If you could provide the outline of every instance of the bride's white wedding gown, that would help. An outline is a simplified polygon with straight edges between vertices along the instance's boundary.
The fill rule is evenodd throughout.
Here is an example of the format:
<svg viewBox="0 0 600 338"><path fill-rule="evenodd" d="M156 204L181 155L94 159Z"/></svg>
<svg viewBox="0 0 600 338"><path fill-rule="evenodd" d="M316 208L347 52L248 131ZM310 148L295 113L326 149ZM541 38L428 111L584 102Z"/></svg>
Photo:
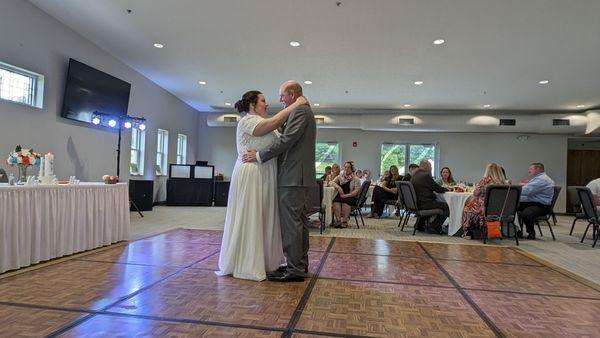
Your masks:
<svg viewBox="0 0 600 338"><path fill-rule="evenodd" d="M276 270L281 264L285 263L282 246L277 196L277 160L273 159L263 163L243 163L241 159L243 154L248 150L254 149L259 151L268 147L277 139L276 131L263 136L251 136L256 125L264 118L256 115L247 114L239 121L236 134L238 158L235 164L231 178L225 223L219 260L219 268L218 275L232 275L237 278L260 281L266 279L266 271Z"/></svg>

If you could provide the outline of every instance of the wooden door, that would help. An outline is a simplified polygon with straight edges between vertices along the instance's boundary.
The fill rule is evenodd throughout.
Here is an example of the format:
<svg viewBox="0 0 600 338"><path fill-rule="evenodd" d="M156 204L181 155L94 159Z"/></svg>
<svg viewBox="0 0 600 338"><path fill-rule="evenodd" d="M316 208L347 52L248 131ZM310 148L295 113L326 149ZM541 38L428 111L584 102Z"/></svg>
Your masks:
<svg viewBox="0 0 600 338"><path fill-rule="evenodd" d="M567 169L567 186L584 186L592 180L600 177L600 150L568 150ZM568 198L568 193L567 195L567 212L571 213L573 211Z"/></svg>

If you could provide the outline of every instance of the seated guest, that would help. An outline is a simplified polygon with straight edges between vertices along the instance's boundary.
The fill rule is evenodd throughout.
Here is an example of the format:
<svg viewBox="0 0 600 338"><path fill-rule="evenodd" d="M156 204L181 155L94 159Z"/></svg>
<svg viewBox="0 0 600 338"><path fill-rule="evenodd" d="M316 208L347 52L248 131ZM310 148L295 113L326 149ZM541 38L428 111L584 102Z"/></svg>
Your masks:
<svg viewBox="0 0 600 338"><path fill-rule="evenodd" d="M408 169L408 173L405 173L407 174L403 176L402 181L410 181L413 175L419 170L419 166L416 164L413 163L409 165Z"/></svg>
<svg viewBox="0 0 600 338"><path fill-rule="evenodd" d="M376 183L379 186L381 186L385 180L389 178L390 174L390 172L389 170L385 170L383 175L381 176L380 177Z"/></svg>
<svg viewBox="0 0 600 338"><path fill-rule="evenodd" d="M8 181L8 177L4 169L0 168L0 183L7 183Z"/></svg>
<svg viewBox="0 0 600 338"><path fill-rule="evenodd" d="M362 179L363 174L362 170L359 169L355 171L355 174L356 178L360 179L358 180Z"/></svg>
<svg viewBox="0 0 600 338"><path fill-rule="evenodd" d="M440 172L440 178L436 182L440 185L445 188L449 188L457 184L455 182L450 169L447 167L443 167Z"/></svg>
<svg viewBox="0 0 600 338"><path fill-rule="evenodd" d="M375 218L380 218L383 212L384 207L387 200L396 200L398 196L398 193L396 185L396 181L400 179L400 178L397 166L392 165L389 171L389 175L385 179L380 186L375 186L372 197L373 205L371 209L371 216Z"/></svg>
<svg viewBox="0 0 600 338"><path fill-rule="evenodd" d="M340 166L336 163L331 166L331 171L329 175L327 177L325 181L327 186L330 186L332 181L338 176L340 175Z"/></svg>
<svg viewBox="0 0 600 338"><path fill-rule="evenodd" d="M485 223L483 206L484 206L486 186L494 184L506 184L506 180L503 174L500 166L494 163L491 163L486 166L484 176L476 185L473 195L465 203L462 215L462 224L463 236L465 236L470 229L483 227Z"/></svg>
<svg viewBox="0 0 600 338"><path fill-rule="evenodd" d="M327 177L331 172L332 168L331 166L326 166L325 169L325 173L320 179L324 182L326 181Z"/></svg>
<svg viewBox="0 0 600 338"><path fill-rule="evenodd" d="M361 185L366 181L370 180L370 174L369 170L365 169L363 172L363 174L361 178L360 179Z"/></svg>
<svg viewBox="0 0 600 338"><path fill-rule="evenodd" d="M600 212L600 177L589 182L585 187L589 188L593 196L594 200L594 202L598 211Z"/></svg>
<svg viewBox="0 0 600 338"><path fill-rule="evenodd" d="M538 217L548 214L551 210L551 203L554 192L554 181L545 173L545 169L543 163L532 163L529 168L528 172L530 179L523 184L521 195L519 209L519 217L525 224L528 234L527 239L535 239L534 220Z"/></svg>
<svg viewBox="0 0 600 338"><path fill-rule="evenodd" d="M421 209L440 209L444 213L440 216L436 216L434 220L430 224L430 228L425 230L434 233L442 234L442 225L449 216L449 207L446 202L437 200L434 192L441 193L445 193L446 189L436 183L431 175L431 163L427 160L422 160L419 166L419 170L412 176L411 182L413 185L415 190L417 201L417 206ZM415 225L418 230L424 230L424 219L421 223Z"/></svg>
<svg viewBox="0 0 600 338"><path fill-rule="evenodd" d="M334 227L339 228L347 228L352 205L356 205L356 199L361 187L359 180L354 173L354 168L352 162L346 162L344 165L344 171L332 181L337 188L339 192L333 200Z"/></svg>

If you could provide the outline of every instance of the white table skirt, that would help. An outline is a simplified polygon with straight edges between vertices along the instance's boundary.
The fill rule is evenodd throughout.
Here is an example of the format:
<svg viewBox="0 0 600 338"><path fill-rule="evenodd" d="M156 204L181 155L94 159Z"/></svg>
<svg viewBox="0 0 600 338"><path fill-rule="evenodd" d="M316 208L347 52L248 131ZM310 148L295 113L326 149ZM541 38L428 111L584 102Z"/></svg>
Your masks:
<svg viewBox="0 0 600 338"><path fill-rule="evenodd" d="M447 221L448 229L448 235L452 236L458 232L461 228L462 214L466 200L474 194L470 193L447 192L442 194L437 194L438 198L446 202L449 207L450 215Z"/></svg>
<svg viewBox="0 0 600 338"><path fill-rule="evenodd" d="M323 199L322 204L325 217L325 225L328 226L332 223L332 202L335 197L338 193L337 189L333 187L329 186L323 186ZM372 197L374 186L370 186L367 193L366 198L366 204L372 204Z"/></svg>
<svg viewBox="0 0 600 338"><path fill-rule="evenodd" d="M123 183L112 185L83 183L77 186L62 185L52 186L0 186L0 273L59 257L111 244L123 240L129 239L130 230L128 185Z"/></svg>
<svg viewBox="0 0 600 338"><path fill-rule="evenodd" d="M323 189L323 200L322 202L323 206L323 210L325 217L325 225L326 227L330 225L332 221L332 202L338 192L334 187L324 186Z"/></svg>

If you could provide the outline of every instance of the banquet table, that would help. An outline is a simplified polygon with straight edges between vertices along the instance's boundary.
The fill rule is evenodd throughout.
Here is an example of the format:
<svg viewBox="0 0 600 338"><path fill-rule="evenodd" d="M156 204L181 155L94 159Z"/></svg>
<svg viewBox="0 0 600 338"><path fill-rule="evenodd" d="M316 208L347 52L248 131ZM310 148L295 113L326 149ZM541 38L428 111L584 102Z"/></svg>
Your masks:
<svg viewBox="0 0 600 338"><path fill-rule="evenodd" d="M332 202L338 192L334 187L330 186L323 186L323 199L322 204L325 222L325 227L329 226L332 222ZM373 203L371 202L374 186L370 186L366 196L366 204L368 205Z"/></svg>
<svg viewBox="0 0 600 338"><path fill-rule="evenodd" d="M437 194L438 198L444 201L449 205L450 215L445 224L448 226L448 235L451 236L455 235L461 228L462 213L464 208L465 203L468 198L473 195L471 192L448 192L441 194Z"/></svg>
<svg viewBox="0 0 600 338"><path fill-rule="evenodd" d="M120 241L129 239L131 228L129 214L129 197L127 184L82 183L78 185L20 186L0 185L0 273L59 257L111 244Z"/></svg>

